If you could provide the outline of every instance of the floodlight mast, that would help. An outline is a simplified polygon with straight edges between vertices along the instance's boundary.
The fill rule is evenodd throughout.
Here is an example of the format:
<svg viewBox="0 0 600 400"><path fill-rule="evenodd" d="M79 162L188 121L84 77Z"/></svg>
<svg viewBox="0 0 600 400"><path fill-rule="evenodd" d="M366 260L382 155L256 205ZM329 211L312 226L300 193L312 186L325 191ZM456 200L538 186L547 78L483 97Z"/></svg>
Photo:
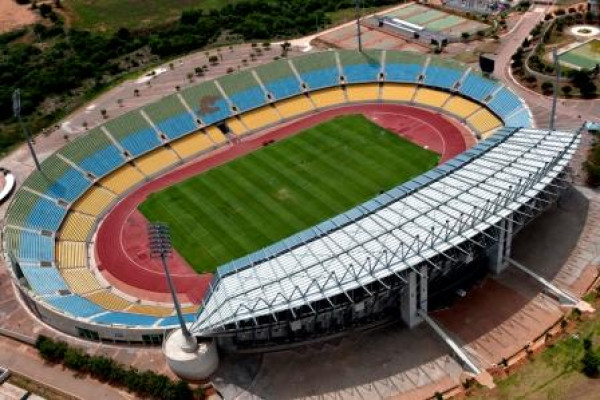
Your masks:
<svg viewBox="0 0 600 400"><path fill-rule="evenodd" d="M30 134L23 122L21 116L21 110L20 89L16 89L13 93L12 97L13 105L13 113L15 117L19 122L21 128L26 138L26 141L36 167L38 171L41 171L41 167L38 159L34 149L32 139Z"/></svg>
<svg viewBox="0 0 600 400"><path fill-rule="evenodd" d="M160 258L172 297L174 306L186 344L182 348L184 351L193 352L197 350L197 343L190 333L185 323L182 313L181 308L171 276L168 264L167 259L172 253L172 247L169 227L161 223L154 223L149 225L148 232L151 258Z"/></svg>
<svg viewBox="0 0 600 400"><path fill-rule="evenodd" d="M549 130L554 130L556 110L557 106L557 99L560 82L560 69L559 61L556 48L553 48L553 57L556 76L554 87L552 105L551 114L550 112Z"/></svg>
<svg viewBox="0 0 600 400"><path fill-rule="evenodd" d="M360 11L359 0L355 0L355 9L356 17L357 31L358 51L362 53L362 39L361 35L360 16Z"/></svg>

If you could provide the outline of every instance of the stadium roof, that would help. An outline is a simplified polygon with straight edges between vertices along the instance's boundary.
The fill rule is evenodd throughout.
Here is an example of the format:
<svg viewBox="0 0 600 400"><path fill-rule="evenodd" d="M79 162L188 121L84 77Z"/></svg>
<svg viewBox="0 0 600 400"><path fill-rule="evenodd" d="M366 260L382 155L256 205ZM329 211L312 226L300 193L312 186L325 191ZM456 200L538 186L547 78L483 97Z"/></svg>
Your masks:
<svg viewBox="0 0 600 400"><path fill-rule="evenodd" d="M503 128L491 138L440 166L341 215L264 250L262 258L241 259L218 271L206 301L190 331L197 335L210 335L223 330L225 325L259 317L302 306L356 289L413 267L467 241L500 222L542 192L567 166L579 142L579 133L540 130Z"/></svg>

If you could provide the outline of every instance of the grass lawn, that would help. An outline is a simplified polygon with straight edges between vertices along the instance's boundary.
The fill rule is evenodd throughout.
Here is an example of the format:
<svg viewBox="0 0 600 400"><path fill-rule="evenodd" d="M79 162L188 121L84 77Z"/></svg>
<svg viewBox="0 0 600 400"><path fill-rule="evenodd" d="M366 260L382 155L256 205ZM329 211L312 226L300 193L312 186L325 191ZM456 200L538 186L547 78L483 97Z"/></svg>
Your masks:
<svg viewBox="0 0 600 400"><path fill-rule="evenodd" d="M178 18L183 10L201 8L205 9L220 8L236 0L104 0L68 0L64 3L70 19L74 27L102 31L115 31L122 27L130 29L145 28L172 21Z"/></svg>
<svg viewBox="0 0 600 400"><path fill-rule="evenodd" d="M568 51L559 56L559 60L582 68L589 69L595 68L596 64L600 64L600 40L595 39Z"/></svg>
<svg viewBox="0 0 600 400"><path fill-rule="evenodd" d="M213 169L149 196L140 206L140 210L150 221L167 223L171 228L174 246L197 272L214 271L219 265L257 250L336 215L426 171L438 164L439 156L389 132L360 115L338 117Z"/></svg>

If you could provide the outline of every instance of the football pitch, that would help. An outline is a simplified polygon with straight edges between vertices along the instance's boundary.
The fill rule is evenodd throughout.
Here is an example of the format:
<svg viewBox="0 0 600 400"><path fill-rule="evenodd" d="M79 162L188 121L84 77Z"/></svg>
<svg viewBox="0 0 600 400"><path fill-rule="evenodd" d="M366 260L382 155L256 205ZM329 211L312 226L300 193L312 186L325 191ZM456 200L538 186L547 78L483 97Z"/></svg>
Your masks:
<svg viewBox="0 0 600 400"><path fill-rule="evenodd" d="M439 155L416 145L380 127L361 115L350 115L335 118L203 173L149 196L138 208L149 221L166 223L170 226L174 247L197 272L212 272L220 265L255 251L343 212L371 198L432 168L438 163Z"/></svg>
<svg viewBox="0 0 600 400"><path fill-rule="evenodd" d="M594 39L570 50L560 55L559 60L570 66L574 66L585 69L591 69L595 68L597 64L600 64L600 40Z"/></svg>

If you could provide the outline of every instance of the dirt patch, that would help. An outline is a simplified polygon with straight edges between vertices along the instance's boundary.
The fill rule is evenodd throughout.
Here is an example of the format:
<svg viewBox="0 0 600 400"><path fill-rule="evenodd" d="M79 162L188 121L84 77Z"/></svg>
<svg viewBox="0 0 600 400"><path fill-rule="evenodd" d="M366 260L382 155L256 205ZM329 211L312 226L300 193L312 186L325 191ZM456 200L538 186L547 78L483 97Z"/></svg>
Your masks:
<svg viewBox="0 0 600 400"><path fill-rule="evenodd" d="M28 5L19 5L13 0L0 0L0 33L7 32L23 26L33 24L39 17L30 9Z"/></svg>

